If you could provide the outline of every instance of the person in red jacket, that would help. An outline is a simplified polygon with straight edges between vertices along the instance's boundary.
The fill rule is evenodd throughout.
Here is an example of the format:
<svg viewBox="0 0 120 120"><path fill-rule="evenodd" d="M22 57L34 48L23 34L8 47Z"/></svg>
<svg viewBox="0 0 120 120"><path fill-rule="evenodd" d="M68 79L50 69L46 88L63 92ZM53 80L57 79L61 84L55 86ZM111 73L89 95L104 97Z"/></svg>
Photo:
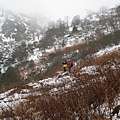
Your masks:
<svg viewBox="0 0 120 120"><path fill-rule="evenodd" d="M69 73L71 72L71 68L73 65L72 61L69 59L67 64Z"/></svg>

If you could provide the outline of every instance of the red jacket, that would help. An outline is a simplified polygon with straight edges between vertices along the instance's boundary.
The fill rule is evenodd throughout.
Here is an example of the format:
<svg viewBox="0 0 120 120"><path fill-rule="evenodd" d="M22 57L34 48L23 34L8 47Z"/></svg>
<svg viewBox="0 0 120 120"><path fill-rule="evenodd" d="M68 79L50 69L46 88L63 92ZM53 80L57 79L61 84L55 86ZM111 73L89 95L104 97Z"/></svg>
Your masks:
<svg viewBox="0 0 120 120"><path fill-rule="evenodd" d="M67 65L68 65L68 68L70 68L72 64L72 62L70 60Z"/></svg>

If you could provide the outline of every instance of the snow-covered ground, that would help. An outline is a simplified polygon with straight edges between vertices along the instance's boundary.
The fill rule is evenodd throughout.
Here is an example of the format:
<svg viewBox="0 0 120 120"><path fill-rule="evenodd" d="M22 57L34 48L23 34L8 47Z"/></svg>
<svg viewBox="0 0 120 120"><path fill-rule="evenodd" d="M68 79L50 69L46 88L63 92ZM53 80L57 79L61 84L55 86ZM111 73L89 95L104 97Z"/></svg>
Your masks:
<svg viewBox="0 0 120 120"><path fill-rule="evenodd" d="M60 72L60 73L52 78L50 78L39 80L36 82L30 82L27 86L32 88L33 89L42 88L44 86L51 86L51 85L53 86L61 84L65 82L66 80L66 84L64 88L56 87L52 88L49 92L52 94L54 94L54 92L58 92L64 89L66 90L67 89L71 86L71 83L73 83L75 78L67 73L68 72L64 73ZM43 93L36 92L34 89L34 92L31 92L30 89L27 88L19 90L18 92L15 92L17 88L14 88L12 89L0 94L0 108L0 109L2 113L2 109L1 108L8 109L8 106L13 106L18 105L18 103L22 101L26 101L26 99L29 95L33 94L35 95L39 94L39 95ZM81 74L88 73L86 74L92 75L99 74L96 70L96 68L99 66L86 66L88 67L81 68L80 71ZM110 48L110 47L103 50L100 50L97 54L96 52L95 56L99 56L104 54L105 53L110 52L116 50L118 51L120 47L120 45L116 45L118 46L114 46ZM118 99L117 97L118 101L117 104L120 105L120 94ZM120 120L120 117L119 119L114 116L112 120Z"/></svg>
<svg viewBox="0 0 120 120"><path fill-rule="evenodd" d="M115 45L111 47L106 47L105 49L101 50L94 55L97 56L101 56L105 54L109 53L113 51L117 51L120 52L119 50L120 48L120 43L119 45Z"/></svg>

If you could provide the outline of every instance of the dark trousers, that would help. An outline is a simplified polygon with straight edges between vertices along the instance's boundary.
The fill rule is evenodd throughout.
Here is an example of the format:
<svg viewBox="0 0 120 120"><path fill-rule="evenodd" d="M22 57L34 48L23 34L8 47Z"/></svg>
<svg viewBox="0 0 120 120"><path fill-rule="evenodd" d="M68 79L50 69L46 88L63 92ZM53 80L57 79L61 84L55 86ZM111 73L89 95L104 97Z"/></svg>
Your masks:
<svg viewBox="0 0 120 120"><path fill-rule="evenodd" d="M66 67L63 67L64 72L66 72Z"/></svg>
<svg viewBox="0 0 120 120"><path fill-rule="evenodd" d="M70 74L71 72L71 67L68 67L68 70Z"/></svg>

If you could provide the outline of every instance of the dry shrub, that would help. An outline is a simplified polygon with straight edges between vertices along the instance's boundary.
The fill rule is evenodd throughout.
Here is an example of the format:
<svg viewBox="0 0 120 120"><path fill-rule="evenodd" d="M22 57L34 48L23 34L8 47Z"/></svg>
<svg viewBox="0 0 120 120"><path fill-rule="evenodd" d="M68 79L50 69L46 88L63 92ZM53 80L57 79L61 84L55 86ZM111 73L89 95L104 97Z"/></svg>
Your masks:
<svg viewBox="0 0 120 120"><path fill-rule="evenodd" d="M9 117L15 118L17 116L23 120L28 119L33 120L36 118L42 120L74 120L78 118L80 120L107 120L107 118L109 114L110 119L111 117L111 113L109 113L107 116L105 111L101 110L101 105L105 103L109 104L108 105L108 109L111 110L113 107L114 103L114 99L120 92L120 76L119 72L120 68L119 69L120 61L119 62L120 57L119 52L114 52L110 54L105 54L105 55L98 58L92 58L82 62L82 63L75 68L76 73L74 73L75 78L73 83L73 81L68 85L72 86L65 90L66 80L63 84L51 86L44 86L41 88L36 90L36 92L38 92L42 93L41 95L37 95L31 94L28 98L27 96L27 100L28 101L20 103L14 110L12 107L9 107L9 111L3 111L3 114L0 115L0 119ZM95 66L93 65L98 65L97 70L99 74L92 75L86 74L88 73L82 74L79 72L82 67L89 66ZM60 92L56 92L52 93L49 91L54 88L62 88ZM31 90L32 93L35 90Z"/></svg>

